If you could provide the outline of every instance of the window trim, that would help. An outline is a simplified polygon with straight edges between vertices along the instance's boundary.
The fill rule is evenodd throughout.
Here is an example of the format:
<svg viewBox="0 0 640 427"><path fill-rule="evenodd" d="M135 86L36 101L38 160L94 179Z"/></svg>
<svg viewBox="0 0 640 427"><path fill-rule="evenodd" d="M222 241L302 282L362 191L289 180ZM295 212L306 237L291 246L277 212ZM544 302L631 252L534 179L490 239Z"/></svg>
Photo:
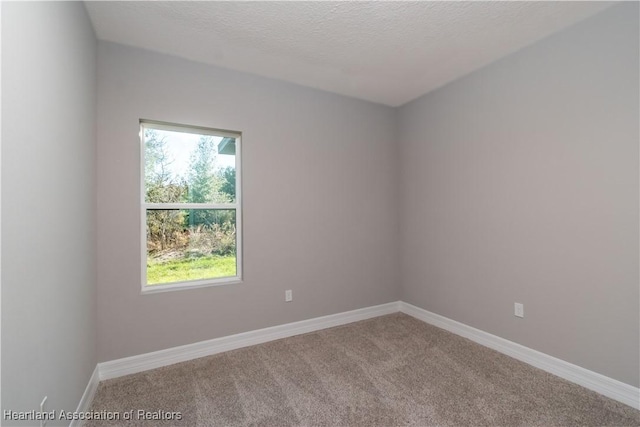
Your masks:
<svg viewBox="0 0 640 427"><path fill-rule="evenodd" d="M139 195L140 199L140 218L141 288L141 295L173 291L243 283L243 256L242 191L242 132L236 131L224 130L199 126L186 125L143 119L139 119L140 171L139 175L140 183ZM235 210L236 224L236 275L232 276L219 278L201 279L163 284L147 285L147 269L146 265L147 255L147 210L151 208L162 208L173 209L224 209ZM236 139L235 148L236 194L234 203L221 204L217 203L148 203L144 200L146 195L145 180L145 147L144 128L214 136L231 137Z"/></svg>

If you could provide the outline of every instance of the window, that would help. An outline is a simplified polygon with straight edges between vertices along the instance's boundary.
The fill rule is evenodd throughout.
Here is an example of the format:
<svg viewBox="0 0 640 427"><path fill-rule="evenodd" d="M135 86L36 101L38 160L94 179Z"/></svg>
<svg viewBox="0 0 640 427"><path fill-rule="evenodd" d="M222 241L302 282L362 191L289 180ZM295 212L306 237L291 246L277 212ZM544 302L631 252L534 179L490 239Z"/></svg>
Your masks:
<svg viewBox="0 0 640 427"><path fill-rule="evenodd" d="M146 121L141 121L141 208L143 266L142 271L142 293L233 283L241 281L241 246L242 240L240 179L240 133L203 128Z"/></svg>

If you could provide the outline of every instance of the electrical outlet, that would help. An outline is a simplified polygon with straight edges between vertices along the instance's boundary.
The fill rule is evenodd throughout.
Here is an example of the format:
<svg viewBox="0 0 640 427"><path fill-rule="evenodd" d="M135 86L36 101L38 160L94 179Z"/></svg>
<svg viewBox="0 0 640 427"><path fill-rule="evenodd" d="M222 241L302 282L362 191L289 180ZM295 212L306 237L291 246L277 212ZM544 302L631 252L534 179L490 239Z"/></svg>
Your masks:
<svg viewBox="0 0 640 427"><path fill-rule="evenodd" d="M43 415L46 411L45 405L47 400L47 396L45 396L42 401L40 405L40 414ZM43 417L44 418L40 419L40 427L45 427L48 420Z"/></svg>
<svg viewBox="0 0 640 427"><path fill-rule="evenodd" d="M291 302L292 300L292 290L286 290L285 293L285 302Z"/></svg>
<svg viewBox="0 0 640 427"><path fill-rule="evenodd" d="M523 304L519 303L514 303L515 315L517 317L523 318L524 316L524 309Z"/></svg>

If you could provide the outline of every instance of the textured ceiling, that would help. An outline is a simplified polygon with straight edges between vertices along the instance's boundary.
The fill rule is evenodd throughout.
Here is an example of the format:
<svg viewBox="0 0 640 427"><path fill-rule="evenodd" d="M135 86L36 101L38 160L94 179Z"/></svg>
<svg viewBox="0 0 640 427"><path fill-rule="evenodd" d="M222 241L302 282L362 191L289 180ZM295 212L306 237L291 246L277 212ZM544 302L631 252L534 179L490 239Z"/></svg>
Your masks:
<svg viewBox="0 0 640 427"><path fill-rule="evenodd" d="M252 73L392 106L400 105L606 8L613 3L589 2L191 2L187 1L105 2L85 3L99 39L135 46L223 67Z"/></svg>

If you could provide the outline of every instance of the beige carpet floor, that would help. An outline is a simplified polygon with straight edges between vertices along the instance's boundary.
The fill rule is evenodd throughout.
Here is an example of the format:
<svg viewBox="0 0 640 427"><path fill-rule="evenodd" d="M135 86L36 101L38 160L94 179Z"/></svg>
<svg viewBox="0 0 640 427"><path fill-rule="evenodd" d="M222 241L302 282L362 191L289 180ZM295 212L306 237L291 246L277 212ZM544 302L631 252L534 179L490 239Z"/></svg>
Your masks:
<svg viewBox="0 0 640 427"><path fill-rule="evenodd" d="M154 426L433 426L640 426L640 412L629 407L465 339L402 314L398 313L347 325L293 337L102 382L90 410L120 412L144 410L160 415L157 411L180 412L183 419L170 421L140 420L134 411L133 421L90 421L87 426L117 425Z"/></svg>

